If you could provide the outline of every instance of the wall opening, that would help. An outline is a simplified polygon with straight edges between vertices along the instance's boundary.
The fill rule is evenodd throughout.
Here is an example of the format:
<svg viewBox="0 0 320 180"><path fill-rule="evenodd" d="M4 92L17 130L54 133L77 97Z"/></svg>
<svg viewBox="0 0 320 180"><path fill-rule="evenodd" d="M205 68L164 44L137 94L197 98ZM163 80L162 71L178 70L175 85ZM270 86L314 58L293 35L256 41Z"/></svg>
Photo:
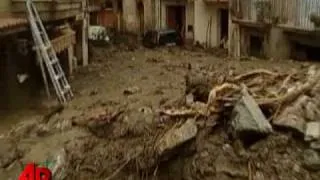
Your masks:
<svg viewBox="0 0 320 180"><path fill-rule="evenodd" d="M91 13L90 16L90 25L98 25L98 13L94 12L95 13Z"/></svg>
<svg viewBox="0 0 320 180"><path fill-rule="evenodd" d="M219 10L220 16L220 48L227 48L228 33L229 29L229 14L228 9L221 9Z"/></svg>
<svg viewBox="0 0 320 180"><path fill-rule="evenodd" d="M185 19L186 21L185 12L185 6L167 6L167 26L168 28L177 30L177 31L184 40L185 37Z"/></svg>
<svg viewBox="0 0 320 180"><path fill-rule="evenodd" d="M8 78L7 79L6 69L7 51L4 44L3 46L1 43L0 48L1 59L3 59L0 62L0 92L3 98L2 99L0 103L0 113L1 115L1 110L5 110L8 99L7 101L7 95L6 90L7 92L6 84L7 86L6 81Z"/></svg>
<svg viewBox="0 0 320 180"><path fill-rule="evenodd" d="M249 51L249 55L252 56L260 58L264 58L263 49L263 37L255 35L250 35L250 40L249 44L250 42Z"/></svg>
<svg viewBox="0 0 320 180"><path fill-rule="evenodd" d="M319 50L320 52L320 47L313 46L302 44L297 42L293 42L293 50L291 52L291 58L294 59L303 61L308 60L316 61L320 60L320 55Z"/></svg>
<svg viewBox="0 0 320 180"><path fill-rule="evenodd" d="M118 9L117 14L117 21L118 25L117 26L119 27L117 27L120 32L122 31L124 26L123 23L124 25L123 18L123 5L122 0L118 1L117 2L117 9L118 7L117 11Z"/></svg>
<svg viewBox="0 0 320 180"><path fill-rule="evenodd" d="M140 33L143 34L144 34L144 6L142 2L139 2L137 6L138 11L139 15L140 27Z"/></svg>
<svg viewBox="0 0 320 180"><path fill-rule="evenodd" d="M108 0L106 0L103 5L103 8L106 9L112 10L113 8L113 6L112 1Z"/></svg>

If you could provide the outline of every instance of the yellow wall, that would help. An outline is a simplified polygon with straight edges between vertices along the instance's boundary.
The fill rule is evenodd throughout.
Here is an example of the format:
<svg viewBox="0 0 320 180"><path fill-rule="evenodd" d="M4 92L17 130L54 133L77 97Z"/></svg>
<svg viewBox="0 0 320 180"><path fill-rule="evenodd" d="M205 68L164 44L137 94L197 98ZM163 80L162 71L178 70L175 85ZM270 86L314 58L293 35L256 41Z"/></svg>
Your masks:
<svg viewBox="0 0 320 180"><path fill-rule="evenodd" d="M0 0L0 12L9 12L10 10L11 4L11 0Z"/></svg>
<svg viewBox="0 0 320 180"><path fill-rule="evenodd" d="M197 0L196 2L195 0L194 15L194 23L195 21L194 30L195 35L194 39L195 43L197 41L201 44L207 44L212 46L210 47L215 47L219 45L219 40L220 36L219 29L220 25L219 24L219 20L218 7L214 5L210 5L201 0ZM207 27L211 19L211 28Z"/></svg>

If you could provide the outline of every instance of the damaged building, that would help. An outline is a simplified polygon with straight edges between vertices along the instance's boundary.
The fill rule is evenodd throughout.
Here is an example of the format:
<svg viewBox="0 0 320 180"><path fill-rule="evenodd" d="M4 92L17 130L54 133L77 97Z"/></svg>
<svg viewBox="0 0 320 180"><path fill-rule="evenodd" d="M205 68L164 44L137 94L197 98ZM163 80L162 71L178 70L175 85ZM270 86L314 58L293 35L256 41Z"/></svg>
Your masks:
<svg viewBox="0 0 320 180"><path fill-rule="evenodd" d="M153 13L154 7L154 0L105 0L100 2L102 7L98 14L97 24L119 32L124 32L132 34L140 35L145 33L146 31L154 29L154 11Z"/></svg>
<svg viewBox="0 0 320 180"><path fill-rule="evenodd" d="M310 1L298 0L291 1L285 0L232 0L230 4L232 23L230 29L230 47L229 45L230 55L235 57L250 56L279 59L282 58L291 58L300 60L313 59L318 60L320 58L317 52L320 46L318 33L320 9L320 1L316 0L308 0Z"/></svg>
<svg viewBox="0 0 320 180"><path fill-rule="evenodd" d="M226 41L228 38L229 16L228 5L228 0L199 0L195 1L191 0L179 0L175 1L163 0L157 0L155 4L156 8L155 12L156 14L156 27L159 29L163 29L170 28L178 30L185 41L185 42L190 43L199 44L205 47L216 47L220 45L222 41Z"/></svg>
<svg viewBox="0 0 320 180"><path fill-rule="evenodd" d="M31 105L37 98L33 98L30 102L30 97L38 96L45 89L43 80L36 54L31 32L29 27L29 23L26 14L26 1L16 0L2 0L0 3L0 46L1 50L0 73L0 90L2 95L1 100L1 109L13 108L17 108L26 104ZM98 2L82 0L47 1L41 0L32 0L37 8L49 36L53 47L57 54L63 69L67 75L71 75L74 69L79 65L88 65L88 28L89 20L94 18L95 12L99 10ZM93 17L89 18L91 12Z"/></svg>
<svg viewBox="0 0 320 180"><path fill-rule="evenodd" d="M154 30L173 29L178 31L185 42L191 44L199 44L205 47L216 47L222 45L226 48L229 28L229 21L228 0L177 0L173 1L169 0L106 0L103 4L103 9L99 12L98 19L98 24L114 29L118 31L127 32L139 35L145 34L148 30Z"/></svg>

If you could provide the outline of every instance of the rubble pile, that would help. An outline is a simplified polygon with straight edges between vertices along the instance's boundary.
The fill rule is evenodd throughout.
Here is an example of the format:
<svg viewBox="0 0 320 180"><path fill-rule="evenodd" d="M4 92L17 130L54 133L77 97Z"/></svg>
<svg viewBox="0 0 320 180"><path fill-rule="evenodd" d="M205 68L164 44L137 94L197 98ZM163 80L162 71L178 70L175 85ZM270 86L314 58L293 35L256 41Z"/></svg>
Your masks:
<svg viewBox="0 0 320 180"><path fill-rule="evenodd" d="M158 110L143 108L135 111L117 110L113 113L105 113L90 119L86 123L82 122L81 126L87 128L90 133L88 137L76 139L65 146L66 158L65 170L67 178L114 179L251 179L320 179L320 118L319 114L320 100L320 71L311 66L307 72L280 73L261 69L238 75L218 75L213 74L196 75L192 74L191 67L186 77L186 91L184 103L178 105L166 106Z"/></svg>

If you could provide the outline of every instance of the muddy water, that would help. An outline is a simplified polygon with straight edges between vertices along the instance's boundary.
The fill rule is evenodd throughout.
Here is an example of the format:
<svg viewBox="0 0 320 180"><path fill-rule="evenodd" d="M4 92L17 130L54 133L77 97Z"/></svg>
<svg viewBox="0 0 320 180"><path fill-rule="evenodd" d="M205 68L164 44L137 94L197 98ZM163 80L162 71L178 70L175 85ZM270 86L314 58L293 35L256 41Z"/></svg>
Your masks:
<svg viewBox="0 0 320 180"><path fill-rule="evenodd" d="M22 121L25 121L31 119L40 113L39 111L35 110L30 110L26 108L24 109L17 110L13 110L2 112L1 111L0 118L0 134L7 132L11 127L18 123Z"/></svg>
<svg viewBox="0 0 320 180"><path fill-rule="evenodd" d="M25 121L33 119L37 116L41 115L45 112L47 108L44 103L48 103L48 99L44 96L42 94L36 95L30 95L24 94L22 97L21 93L17 92L16 95L19 98L13 98L7 97L11 99L8 103L8 101L2 102L2 107L5 107L0 109L0 134L1 134L7 131L13 126L18 123L22 121Z"/></svg>

